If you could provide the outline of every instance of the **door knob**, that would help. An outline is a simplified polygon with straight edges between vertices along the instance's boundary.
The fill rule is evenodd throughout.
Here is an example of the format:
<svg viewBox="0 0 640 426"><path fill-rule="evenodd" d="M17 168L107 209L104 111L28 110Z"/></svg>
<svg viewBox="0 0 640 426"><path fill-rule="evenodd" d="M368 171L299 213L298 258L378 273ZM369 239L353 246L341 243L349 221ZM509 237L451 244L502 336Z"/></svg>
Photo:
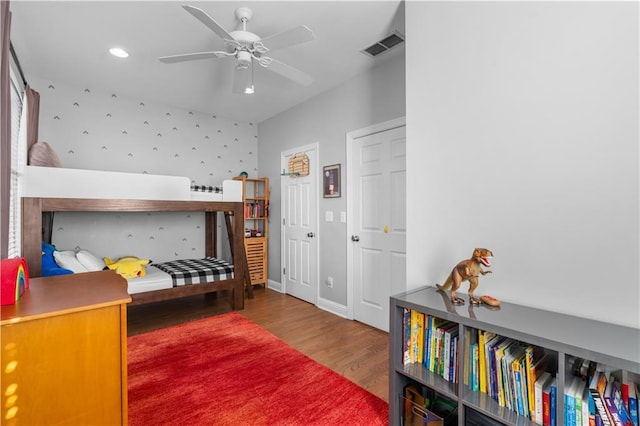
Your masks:
<svg viewBox="0 0 640 426"><path fill-rule="evenodd" d="M356 235L352 235L351 240L354 242L359 242L360 238L359 240L359 236Z"/></svg>
<svg viewBox="0 0 640 426"><path fill-rule="evenodd" d="M312 238L315 236L313 232L309 232L308 234L307 232L307 237Z"/></svg>

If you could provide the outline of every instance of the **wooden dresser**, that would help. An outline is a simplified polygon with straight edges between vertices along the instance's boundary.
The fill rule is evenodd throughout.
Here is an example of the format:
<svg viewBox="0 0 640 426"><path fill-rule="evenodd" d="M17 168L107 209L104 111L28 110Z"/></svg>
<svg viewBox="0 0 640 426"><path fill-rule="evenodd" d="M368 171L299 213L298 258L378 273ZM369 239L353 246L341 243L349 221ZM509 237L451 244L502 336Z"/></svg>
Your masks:
<svg viewBox="0 0 640 426"><path fill-rule="evenodd" d="M30 287L16 305L1 306L1 382L2 416L0 422L4 425L127 425L127 351L126 308L131 299L127 292L127 281L111 271L96 272L30 279Z"/></svg>

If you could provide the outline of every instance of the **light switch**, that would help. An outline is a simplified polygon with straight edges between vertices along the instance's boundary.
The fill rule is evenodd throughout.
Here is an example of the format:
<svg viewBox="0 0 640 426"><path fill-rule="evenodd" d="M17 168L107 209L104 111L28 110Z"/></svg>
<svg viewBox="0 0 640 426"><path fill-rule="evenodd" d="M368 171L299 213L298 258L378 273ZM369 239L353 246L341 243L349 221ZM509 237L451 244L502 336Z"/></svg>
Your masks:
<svg viewBox="0 0 640 426"><path fill-rule="evenodd" d="M340 214L340 220L342 223L346 223L347 221L347 215L345 211L341 211Z"/></svg>
<svg viewBox="0 0 640 426"><path fill-rule="evenodd" d="M333 222L333 211L326 211L325 214L325 221L328 222Z"/></svg>

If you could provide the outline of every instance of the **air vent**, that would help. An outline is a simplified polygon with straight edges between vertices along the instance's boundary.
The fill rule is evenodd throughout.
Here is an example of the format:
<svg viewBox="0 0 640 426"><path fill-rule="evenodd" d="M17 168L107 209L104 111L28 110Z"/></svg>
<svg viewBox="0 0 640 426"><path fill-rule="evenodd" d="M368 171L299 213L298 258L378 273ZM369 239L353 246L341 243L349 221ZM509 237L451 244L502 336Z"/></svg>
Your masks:
<svg viewBox="0 0 640 426"><path fill-rule="evenodd" d="M396 31L395 31L380 41L362 50L362 52L372 57L374 57L404 42L404 39L402 35Z"/></svg>

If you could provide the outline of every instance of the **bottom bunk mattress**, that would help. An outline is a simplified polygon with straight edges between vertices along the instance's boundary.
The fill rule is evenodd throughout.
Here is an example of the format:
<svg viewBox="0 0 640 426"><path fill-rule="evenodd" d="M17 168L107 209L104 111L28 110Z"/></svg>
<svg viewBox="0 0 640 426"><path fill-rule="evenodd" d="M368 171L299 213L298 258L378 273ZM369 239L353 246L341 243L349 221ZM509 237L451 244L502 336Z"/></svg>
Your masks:
<svg viewBox="0 0 640 426"><path fill-rule="evenodd" d="M147 266L145 276L128 279L128 293L131 294L167 289L175 287L233 279L233 265L221 259L211 257L207 257L202 259L191 259L177 260L154 264Z"/></svg>

